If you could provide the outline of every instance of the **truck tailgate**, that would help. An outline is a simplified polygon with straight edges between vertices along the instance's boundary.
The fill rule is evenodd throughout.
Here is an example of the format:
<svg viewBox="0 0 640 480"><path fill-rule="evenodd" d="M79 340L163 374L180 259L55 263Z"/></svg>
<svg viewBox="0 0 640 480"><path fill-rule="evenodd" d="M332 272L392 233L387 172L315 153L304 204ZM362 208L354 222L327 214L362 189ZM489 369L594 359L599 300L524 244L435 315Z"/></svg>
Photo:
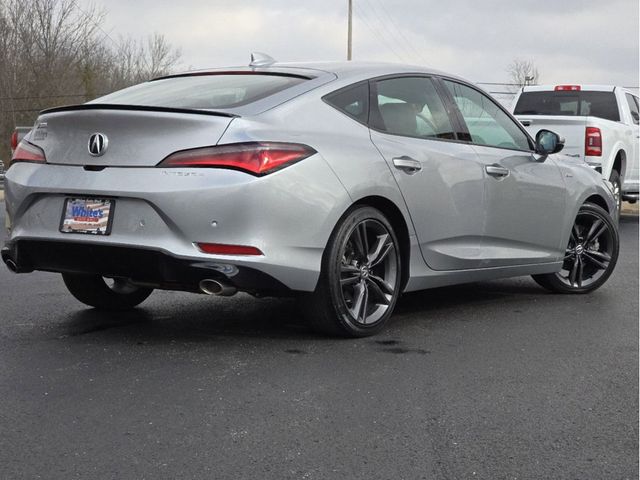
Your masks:
<svg viewBox="0 0 640 480"><path fill-rule="evenodd" d="M585 131L588 117L580 116L554 116L532 115L517 115L516 117L533 137L542 129L550 130L556 133L565 139L565 146L562 153L577 158L584 158L585 142Z"/></svg>

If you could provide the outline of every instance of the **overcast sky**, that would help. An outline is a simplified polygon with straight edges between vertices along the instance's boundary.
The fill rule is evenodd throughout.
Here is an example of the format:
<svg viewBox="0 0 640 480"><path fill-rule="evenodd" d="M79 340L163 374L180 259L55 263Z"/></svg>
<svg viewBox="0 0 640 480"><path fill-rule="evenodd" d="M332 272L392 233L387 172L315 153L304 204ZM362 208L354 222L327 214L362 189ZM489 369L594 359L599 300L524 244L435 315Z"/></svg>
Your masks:
<svg viewBox="0 0 640 480"><path fill-rule="evenodd" d="M629 86L638 85L639 53L639 0L354 0L354 60L369 60L423 64L463 76L475 82L508 82L506 67L514 58L532 60L537 64L543 83L603 83ZM114 38L120 35L138 37L157 32L163 33L169 42L182 49L181 69L239 65L247 65L251 51L264 51L280 61L339 60L346 59L347 0L171 0L78 0L80 6L92 3L104 7L107 13L104 29Z"/></svg>

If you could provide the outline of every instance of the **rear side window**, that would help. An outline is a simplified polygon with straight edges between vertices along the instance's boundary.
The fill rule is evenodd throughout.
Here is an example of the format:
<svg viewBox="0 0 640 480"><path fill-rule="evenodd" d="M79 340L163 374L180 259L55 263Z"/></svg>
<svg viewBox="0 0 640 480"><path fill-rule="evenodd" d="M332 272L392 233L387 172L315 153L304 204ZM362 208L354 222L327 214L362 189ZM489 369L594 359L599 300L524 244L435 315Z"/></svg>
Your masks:
<svg viewBox="0 0 640 480"><path fill-rule="evenodd" d="M639 115L639 108L637 98L633 96L630 94L626 94L626 98L629 105L630 110L632 118L634 124L638 125L640 120Z"/></svg>
<svg viewBox="0 0 640 480"><path fill-rule="evenodd" d="M143 83L102 97L90 103L95 103L194 109L222 109L242 106L264 98L299 84L307 80L303 77L286 75L246 74L207 74L166 78Z"/></svg>
<svg viewBox="0 0 640 480"><path fill-rule="evenodd" d="M518 100L513 114L518 115L575 116L591 116L614 121L620 121L620 116L614 92L584 91L541 91L539 92L523 92Z"/></svg>
<svg viewBox="0 0 640 480"><path fill-rule="evenodd" d="M327 103L362 123L366 124L368 120L369 108L369 89L368 82L364 82L359 84L345 88L325 96L324 99Z"/></svg>
<svg viewBox="0 0 640 480"><path fill-rule="evenodd" d="M377 109L372 110L370 122L372 127L390 134L421 138L455 139L455 135L447 112L440 96L436 90L432 79L424 77L401 77L391 79L376 81L375 86Z"/></svg>

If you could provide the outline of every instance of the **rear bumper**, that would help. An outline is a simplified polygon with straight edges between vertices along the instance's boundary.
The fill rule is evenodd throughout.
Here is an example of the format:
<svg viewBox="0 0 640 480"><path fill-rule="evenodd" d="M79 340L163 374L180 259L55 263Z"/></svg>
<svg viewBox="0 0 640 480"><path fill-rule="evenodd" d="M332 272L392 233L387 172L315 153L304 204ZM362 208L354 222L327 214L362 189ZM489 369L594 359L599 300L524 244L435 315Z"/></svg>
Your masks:
<svg viewBox="0 0 640 480"><path fill-rule="evenodd" d="M160 250L134 247L114 246L88 243L34 240L24 239L7 243L1 251L2 260L8 265L13 264L11 269L19 273L26 273L36 270L64 273L96 274L107 277L124 277L137 284L149 286L155 288L199 292L199 281L206 279L216 280L234 286L239 290L255 294L285 296L293 293L290 289L270 275L255 269L230 263L224 263L191 258L181 258Z"/></svg>

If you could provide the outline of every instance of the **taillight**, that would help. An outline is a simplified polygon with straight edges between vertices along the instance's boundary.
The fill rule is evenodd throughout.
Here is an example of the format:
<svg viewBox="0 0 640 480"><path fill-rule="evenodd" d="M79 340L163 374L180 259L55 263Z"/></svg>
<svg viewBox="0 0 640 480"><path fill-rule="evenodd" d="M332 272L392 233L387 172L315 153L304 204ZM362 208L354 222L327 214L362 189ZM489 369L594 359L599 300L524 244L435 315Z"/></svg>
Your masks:
<svg viewBox="0 0 640 480"><path fill-rule="evenodd" d="M602 138L601 129L594 127L586 127L585 138L585 156L602 156Z"/></svg>
<svg viewBox="0 0 640 480"><path fill-rule="evenodd" d="M582 86L578 85L557 85L554 90L557 91L580 91Z"/></svg>
<svg viewBox="0 0 640 480"><path fill-rule="evenodd" d="M240 170L258 176L262 176L282 169L308 157L317 152L307 145L291 143L261 142L230 144L180 151L170 155L157 165L158 167L207 168L224 168Z"/></svg>
<svg viewBox="0 0 640 480"><path fill-rule="evenodd" d="M18 145L18 134L17 130L14 130L11 136L11 149L12 151L16 149Z"/></svg>
<svg viewBox="0 0 640 480"><path fill-rule="evenodd" d="M263 255L262 251L255 247L249 246L224 244L202 243L195 243L203 253L222 255Z"/></svg>
<svg viewBox="0 0 640 480"><path fill-rule="evenodd" d="M11 165L18 162L41 163L45 163L46 159L44 151L39 147L23 139L17 146L14 152L11 161Z"/></svg>

